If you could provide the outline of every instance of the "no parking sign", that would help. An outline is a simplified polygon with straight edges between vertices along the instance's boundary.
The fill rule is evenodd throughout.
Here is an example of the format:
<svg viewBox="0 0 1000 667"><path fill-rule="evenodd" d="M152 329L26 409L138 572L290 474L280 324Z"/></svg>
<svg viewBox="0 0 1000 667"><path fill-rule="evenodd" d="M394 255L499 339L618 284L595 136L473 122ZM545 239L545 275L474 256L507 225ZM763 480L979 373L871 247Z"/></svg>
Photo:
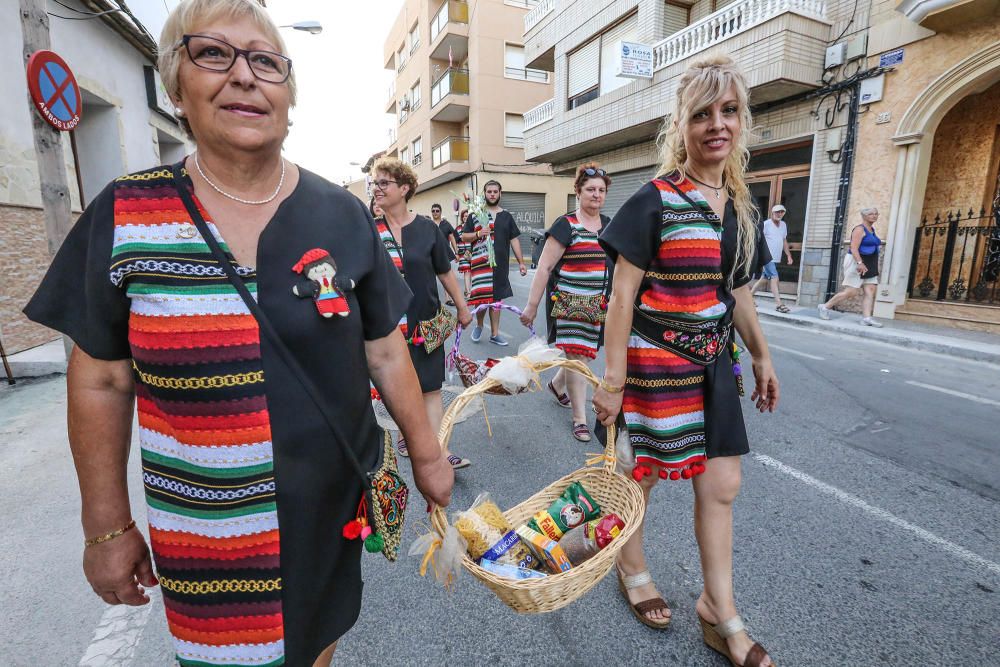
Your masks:
<svg viewBox="0 0 1000 667"><path fill-rule="evenodd" d="M62 131L69 131L74 129L81 120L82 102L80 90L72 71L62 58L54 52L46 50L40 50L32 54L27 63L27 81L30 94L36 108L43 119L56 129Z"/></svg>

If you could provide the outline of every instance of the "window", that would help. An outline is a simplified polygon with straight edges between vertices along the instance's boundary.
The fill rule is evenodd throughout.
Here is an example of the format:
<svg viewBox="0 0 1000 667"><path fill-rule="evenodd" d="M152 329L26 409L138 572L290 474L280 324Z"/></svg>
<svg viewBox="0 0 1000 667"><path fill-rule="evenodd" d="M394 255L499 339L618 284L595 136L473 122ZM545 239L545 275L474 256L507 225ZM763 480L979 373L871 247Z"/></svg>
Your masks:
<svg viewBox="0 0 1000 667"><path fill-rule="evenodd" d="M409 33L408 38L410 46L409 51L411 55L420 45L419 28L419 22L414 24Z"/></svg>
<svg viewBox="0 0 1000 667"><path fill-rule="evenodd" d="M418 80L409 91L410 109L411 112L417 109L420 105L421 101L420 82Z"/></svg>
<svg viewBox="0 0 1000 667"><path fill-rule="evenodd" d="M404 146L404 147L400 149L399 158L403 163L409 163L409 148Z"/></svg>
<svg viewBox="0 0 1000 667"><path fill-rule="evenodd" d="M523 116L520 114L505 113L505 146L512 147L524 147L523 131L524 123Z"/></svg>
<svg viewBox="0 0 1000 667"><path fill-rule="evenodd" d="M422 161L422 142L420 137L419 137L413 141L411 145L412 151L412 163L414 166L419 165Z"/></svg>
<svg viewBox="0 0 1000 667"><path fill-rule="evenodd" d="M526 63L524 52L524 47L521 45L505 43L505 70L504 74L506 78L510 78L544 83L548 82L548 72L527 68L525 67Z"/></svg>
<svg viewBox="0 0 1000 667"><path fill-rule="evenodd" d="M408 54L405 48L405 45L402 45L398 51L396 55L397 67L397 71L401 71L405 66L407 62Z"/></svg>
<svg viewBox="0 0 1000 667"><path fill-rule="evenodd" d="M608 93L630 83L633 79L615 76L620 64L620 42L625 41L637 41L637 14L632 16L613 27L601 36L600 87L600 96Z"/></svg>
<svg viewBox="0 0 1000 667"><path fill-rule="evenodd" d="M637 14L633 14L569 54L567 68L567 90L568 108L573 109L629 83L632 79L616 76L620 58L619 54L621 41L635 41L637 36Z"/></svg>
<svg viewBox="0 0 1000 667"><path fill-rule="evenodd" d="M673 35L686 27L690 24L690 13L691 9L689 5L668 1L665 6L663 29L663 36L666 37Z"/></svg>

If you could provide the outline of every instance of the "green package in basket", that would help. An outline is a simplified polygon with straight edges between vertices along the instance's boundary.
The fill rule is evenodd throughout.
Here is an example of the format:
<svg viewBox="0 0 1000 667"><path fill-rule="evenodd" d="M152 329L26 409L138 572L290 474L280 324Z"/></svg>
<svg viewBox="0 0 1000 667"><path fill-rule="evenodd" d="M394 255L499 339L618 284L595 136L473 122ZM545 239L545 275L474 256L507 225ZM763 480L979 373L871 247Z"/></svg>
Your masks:
<svg viewBox="0 0 1000 667"><path fill-rule="evenodd" d="M527 525L531 529L543 534L552 540L557 541L569 530L600 516L601 510L600 506L589 494L579 482L573 482L547 510L536 513Z"/></svg>

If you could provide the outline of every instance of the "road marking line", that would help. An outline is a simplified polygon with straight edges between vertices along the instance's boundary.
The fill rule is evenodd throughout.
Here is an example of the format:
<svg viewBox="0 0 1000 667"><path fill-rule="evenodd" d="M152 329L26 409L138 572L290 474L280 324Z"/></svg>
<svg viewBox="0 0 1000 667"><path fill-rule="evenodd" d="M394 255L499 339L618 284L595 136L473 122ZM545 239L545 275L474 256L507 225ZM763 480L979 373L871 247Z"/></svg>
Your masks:
<svg viewBox="0 0 1000 667"><path fill-rule="evenodd" d="M1000 401L993 400L958 391L916 381L906 381L906 384L923 388L930 390L939 392L962 398L978 403L996 406L1000 406Z"/></svg>
<svg viewBox="0 0 1000 667"><path fill-rule="evenodd" d="M150 602L141 606L116 605L108 607L95 630L92 641L78 664L79 667L127 667L131 665L134 654L150 614L151 608L159 603L158 589L147 589L146 593L150 598Z"/></svg>
<svg viewBox="0 0 1000 667"><path fill-rule="evenodd" d="M755 460L766 466L773 468L806 484L826 494L833 496L842 502L915 535L921 539L937 546L969 563L986 569L1000 576L1000 564L988 560L954 543L866 502L860 498L819 480L805 473L763 454L752 454Z"/></svg>
<svg viewBox="0 0 1000 667"><path fill-rule="evenodd" d="M802 352L769 342L768 345L769 348L777 349L788 353L797 355L811 359L820 361L824 361L826 358Z"/></svg>

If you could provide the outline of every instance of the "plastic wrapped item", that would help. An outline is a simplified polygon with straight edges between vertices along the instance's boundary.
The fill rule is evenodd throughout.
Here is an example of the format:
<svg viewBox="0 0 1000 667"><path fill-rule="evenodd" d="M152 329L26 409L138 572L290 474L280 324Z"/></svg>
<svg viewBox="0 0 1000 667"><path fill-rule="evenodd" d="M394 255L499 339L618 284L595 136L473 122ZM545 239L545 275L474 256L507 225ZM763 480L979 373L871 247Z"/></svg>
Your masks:
<svg viewBox="0 0 1000 667"><path fill-rule="evenodd" d="M544 564L551 573L556 574L572 569L572 564L559 544L553 540L527 526L521 526L516 531L521 540L538 560Z"/></svg>
<svg viewBox="0 0 1000 667"><path fill-rule="evenodd" d="M538 578L545 578L547 574L539 571L491 561L484 558L480 563L482 568L501 577L518 580Z"/></svg>
<svg viewBox="0 0 1000 667"><path fill-rule="evenodd" d="M543 534L551 540L559 541L567 531L600 516L601 508L579 482L573 482L547 510L537 513L528 523L528 527Z"/></svg>
<svg viewBox="0 0 1000 667"><path fill-rule="evenodd" d="M486 559L505 564L532 569L539 568L539 563L530 551L524 545L497 505L491 499L487 492L478 496L469 510L457 514L454 526L466 541L468 554L474 560Z"/></svg>
<svg viewBox="0 0 1000 667"><path fill-rule="evenodd" d="M620 535L625 525L621 518L612 513L599 518L589 521L568 531L560 540L559 544L572 564L578 566L595 555L612 541Z"/></svg>
<svg viewBox="0 0 1000 667"><path fill-rule="evenodd" d="M531 337L519 347L517 356L503 358L488 370L486 376L499 382L508 393L517 393L532 384L540 385L538 374L531 366L547 362L563 357L563 351L557 348L550 347L538 337Z"/></svg>
<svg viewBox="0 0 1000 667"><path fill-rule="evenodd" d="M408 555L421 557L422 561L420 569L421 576L426 576L428 566L432 569L436 579L447 588L453 584L462 570L462 559L468 547L465 540L454 526L448 525L443 538L433 531L423 535L416 540L408 551Z"/></svg>

